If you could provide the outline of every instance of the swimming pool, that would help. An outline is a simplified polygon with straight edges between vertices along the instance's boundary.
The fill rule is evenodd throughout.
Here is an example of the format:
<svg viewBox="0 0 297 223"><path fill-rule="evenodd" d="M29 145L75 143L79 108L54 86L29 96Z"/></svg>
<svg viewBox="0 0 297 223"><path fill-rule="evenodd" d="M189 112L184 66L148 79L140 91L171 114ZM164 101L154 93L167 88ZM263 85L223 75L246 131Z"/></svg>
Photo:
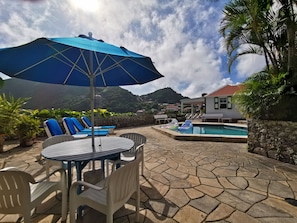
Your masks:
<svg viewBox="0 0 297 223"><path fill-rule="evenodd" d="M175 130L166 129L161 126L153 126L152 128L168 136L177 140L192 141L204 141L227 142L233 142L246 143L248 135L247 126L245 125L234 123L203 123L199 122L197 123L193 123L194 127L192 131L188 132L184 132L182 133Z"/></svg>
<svg viewBox="0 0 297 223"><path fill-rule="evenodd" d="M243 127L234 126L226 125L214 125L200 124L198 125L194 125L193 129L185 133L186 132L181 132L179 133L186 134L201 134L220 135L240 135L247 136L247 128Z"/></svg>

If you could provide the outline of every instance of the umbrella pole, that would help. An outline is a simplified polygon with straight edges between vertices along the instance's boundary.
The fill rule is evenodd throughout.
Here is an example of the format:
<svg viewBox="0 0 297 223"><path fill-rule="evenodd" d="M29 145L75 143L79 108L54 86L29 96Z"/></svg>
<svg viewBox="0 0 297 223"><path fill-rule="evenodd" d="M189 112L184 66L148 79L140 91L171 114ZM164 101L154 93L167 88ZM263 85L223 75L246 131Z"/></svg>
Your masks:
<svg viewBox="0 0 297 223"><path fill-rule="evenodd" d="M90 78L90 91L91 107L90 105L91 109L91 119L92 127L91 125L92 133L92 151L95 152L95 144L94 127L94 86L93 84L94 80L92 75ZM95 170L95 162L93 159L92 164L92 169Z"/></svg>
<svg viewBox="0 0 297 223"><path fill-rule="evenodd" d="M91 106L90 104L91 110L91 119L92 127L91 125L92 133L92 148L94 152L95 150L95 145L94 140L95 142L94 138L95 140L94 133L94 90L93 81L94 83L93 77L90 77L90 92Z"/></svg>

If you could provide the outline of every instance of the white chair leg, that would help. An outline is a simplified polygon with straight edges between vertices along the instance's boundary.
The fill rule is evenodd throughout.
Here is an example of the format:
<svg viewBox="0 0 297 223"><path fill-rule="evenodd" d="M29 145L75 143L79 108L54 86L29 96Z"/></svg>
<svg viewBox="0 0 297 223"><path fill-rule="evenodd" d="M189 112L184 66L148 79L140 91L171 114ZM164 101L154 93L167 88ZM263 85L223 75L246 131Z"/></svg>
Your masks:
<svg viewBox="0 0 297 223"><path fill-rule="evenodd" d="M142 159L141 164L141 175L144 176L144 161Z"/></svg>
<svg viewBox="0 0 297 223"><path fill-rule="evenodd" d="M62 208L61 219L62 221L66 221L67 215L67 188L66 188L62 190Z"/></svg>
<svg viewBox="0 0 297 223"><path fill-rule="evenodd" d="M30 223L31 221L31 212L30 211L26 211L24 214L23 219L24 217L24 223Z"/></svg>
<svg viewBox="0 0 297 223"><path fill-rule="evenodd" d="M45 167L46 169L46 173L47 181L49 181L48 175L49 177L49 171L50 165L46 159Z"/></svg>
<svg viewBox="0 0 297 223"><path fill-rule="evenodd" d="M74 223L77 221L75 220L76 210L77 209L76 205L70 203L69 206L69 210L70 214L69 212L70 219L70 223Z"/></svg>
<svg viewBox="0 0 297 223"><path fill-rule="evenodd" d="M106 165L105 163L106 169L106 170L105 173L106 171L105 175L106 177L109 176L109 162L110 161L106 160Z"/></svg>
<svg viewBox="0 0 297 223"><path fill-rule="evenodd" d="M107 213L106 216L106 223L113 223L113 214L111 213Z"/></svg>

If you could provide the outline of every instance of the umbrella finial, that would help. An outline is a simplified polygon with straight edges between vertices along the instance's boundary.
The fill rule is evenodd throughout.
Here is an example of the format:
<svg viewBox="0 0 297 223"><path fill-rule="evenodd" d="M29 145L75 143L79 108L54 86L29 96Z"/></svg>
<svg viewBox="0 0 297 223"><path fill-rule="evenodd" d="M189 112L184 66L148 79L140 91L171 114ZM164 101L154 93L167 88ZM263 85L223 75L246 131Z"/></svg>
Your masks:
<svg viewBox="0 0 297 223"><path fill-rule="evenodd" d="M92 39L93 39L92 34L93 36L92 32L88 32L89 38Z"/></svg>

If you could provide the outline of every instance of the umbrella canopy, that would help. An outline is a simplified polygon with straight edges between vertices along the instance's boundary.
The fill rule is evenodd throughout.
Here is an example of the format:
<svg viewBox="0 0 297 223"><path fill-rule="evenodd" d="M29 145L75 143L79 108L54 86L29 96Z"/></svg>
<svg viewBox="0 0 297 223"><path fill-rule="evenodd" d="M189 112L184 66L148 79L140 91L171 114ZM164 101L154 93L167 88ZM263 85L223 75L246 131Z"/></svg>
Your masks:
<svg viewBox="0 0 297 223"><path fill-rule="evenodd" d="M0 71L9 76L29 80L48 83L68 85L85 86L90 86L90 79L94 78L94 86L100 87L109 86L118 86L139 84L143 84L163 76L155 68L150 58L133 52L128 50L123 47L118 47L90 37L80 35L79 37L69 38L39 38L27 44L16 47L0 49Z"/></svg>
<svg viewBox="0 0 297 223"><path fill-rule="evenodd" d="M154 66L150 58L130 51L123 47L118 47L93 38L90 32L89 36L81 35L71 38L39 38L27 44L15 47L0 49L0 71L9 76L33 81L56 84L83 86L90 86L92 123L94 123L94 87L119 86L139 84L143 84L154 80L163 77ZM94 133L91 141L94 142Z"/></svg>

